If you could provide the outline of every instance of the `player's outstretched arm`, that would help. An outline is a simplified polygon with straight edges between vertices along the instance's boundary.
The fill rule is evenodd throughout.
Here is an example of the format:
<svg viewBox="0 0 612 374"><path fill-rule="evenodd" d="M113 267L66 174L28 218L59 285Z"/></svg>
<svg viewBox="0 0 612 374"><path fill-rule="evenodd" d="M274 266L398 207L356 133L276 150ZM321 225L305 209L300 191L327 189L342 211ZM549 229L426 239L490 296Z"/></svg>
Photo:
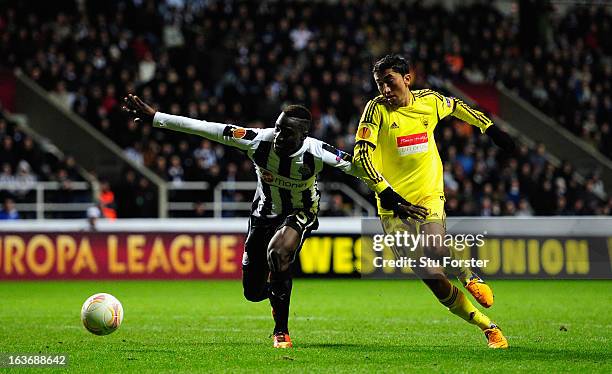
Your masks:
<svg viewBox="0 0 612 374"><path fill-rule="evenodd" d="M498 127L494 125L492 121L483 113L469 106L459 99L454 98L455 107L452 115L470 124L480 128L482 132L489 136L497 146L498 146L508 153L513 153L516 147L514 142L510 135L505 132Z"/></svg>
<svg viewBox="0 0 612 374"><path fill-rule="evenodd" d="M224 144L244 149L249 148L257 134L257 131L253 129L245 129L231 125L198 120L191 118L163 113L157 111L143 101L137 95L129 94L124 99L124 104L122 108L125 112L135 117L135 120L150 122L156 127L197 135Z"/></svg>

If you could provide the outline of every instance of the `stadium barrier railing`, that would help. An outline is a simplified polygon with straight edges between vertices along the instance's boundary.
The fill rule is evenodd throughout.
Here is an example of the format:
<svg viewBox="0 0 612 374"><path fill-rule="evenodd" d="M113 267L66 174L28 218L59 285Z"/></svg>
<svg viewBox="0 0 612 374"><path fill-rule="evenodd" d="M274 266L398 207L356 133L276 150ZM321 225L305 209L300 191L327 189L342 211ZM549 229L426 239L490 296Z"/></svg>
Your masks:
<svg viewBox="0 0 612 374"><path fill-rule="evenodd" d="M213 191L213 201L202 202L206 211L213 211L214 218L220 218L224 217L224 213L247 212L253 207L251 201L224 201L224 195L229 192L242 191L255 191L257 183L253 181L224 181L217 184ZM372 216L376 214L376 208L366 199L351 187L341 182L319 182L318 186L324 192L336 191L340 192L349 199L353 208L351 213L355 216ZM176 198L172 192L181 191L202 191L207 189L211 186L206 182L169 182L165 185L168 192L167 216L171 217L173 212L186 211L193 211L195 202L193 201L172 201ZM327 209L327 202L323 201L320 206L323 211Z"/></svg>
<svg viewBox="0 0 612 374"><path fill-rule="evenodd" d="M80 212L84 215L86 210L94 204L92 197L93 185L87 182L70 182L66 184L53 181L46 182L20 183L0 183L0 190L9 191L22 191L25 195L31 191L35 192L33 202L24 202L15 204L17 211L21 213L35 213L35 219L40 220L47 218L46 213ZM51 202L47 201L50 192L57 192L59 191L65 191L65 193L72 196L68 196L68 200L81 200L70 202ZM85 192L78 196L74 196L75 191Z"/></svg>

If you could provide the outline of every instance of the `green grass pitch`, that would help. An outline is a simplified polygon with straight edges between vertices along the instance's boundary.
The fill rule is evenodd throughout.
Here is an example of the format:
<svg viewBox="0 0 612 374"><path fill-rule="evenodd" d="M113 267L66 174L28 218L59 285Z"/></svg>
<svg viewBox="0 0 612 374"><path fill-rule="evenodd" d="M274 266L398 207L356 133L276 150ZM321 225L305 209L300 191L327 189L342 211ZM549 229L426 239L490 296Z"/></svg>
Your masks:
<svg viewBox="0 0 612 374"><path fill-rule="evenodd" d="M502 326L511 346L508 350L488 350L482 332L447 312L419 281L299 280L294 282L290 329L296 348L289 350L272 349L270 335L272 324L268 302L250 303L242 298L241 284L236 281L7 282L0 282L0 353L68 353L70 362L68 369L74 372L111 372L142 371L189 372L200 371L367 372L381 371L510 372L520 371L541 372L612 372L612 281L492 281L497 303L487 313ZM125 313L123 325L113 334L101 337L90 334L81 325L79 316L81 304L90 294L109 291L123 302Z"/></svg>

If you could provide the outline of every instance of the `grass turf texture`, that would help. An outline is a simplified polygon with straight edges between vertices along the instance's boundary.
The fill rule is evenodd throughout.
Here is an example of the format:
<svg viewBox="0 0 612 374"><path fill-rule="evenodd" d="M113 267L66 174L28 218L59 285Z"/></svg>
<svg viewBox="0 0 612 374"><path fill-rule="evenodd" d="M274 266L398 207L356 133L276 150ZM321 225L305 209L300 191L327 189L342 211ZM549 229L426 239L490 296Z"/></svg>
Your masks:
<svg viewBox="0 0 612 374"><path fill-rule="evenodd" d="M488 350L482 332L447 312L419 281L319 280L295 280L290 327L296 348L289 350L273 350L269 336L273 327L268 302L250 303L242 299L241 283L234 281L0 282L0 352L25 353L68 353L69 369L76 372L174 371L324 371L345 372L382 370L395 372L440 370L454 372L499 371L571 371L612 372L612 296L610 292L611 281L492 281L497 303L487 313L503 327L511 346L509 350ZM111 292L123 303L125 318L122 327L113 334L101 337L90 334L81 325L79 315L82 302L96 292Z"/></svg>

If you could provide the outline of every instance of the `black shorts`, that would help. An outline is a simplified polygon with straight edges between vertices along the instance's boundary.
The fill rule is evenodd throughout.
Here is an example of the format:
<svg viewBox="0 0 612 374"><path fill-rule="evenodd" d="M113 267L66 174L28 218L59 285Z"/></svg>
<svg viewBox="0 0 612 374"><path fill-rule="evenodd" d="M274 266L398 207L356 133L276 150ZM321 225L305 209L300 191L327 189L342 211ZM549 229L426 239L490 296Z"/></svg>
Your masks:
<svg viewBox="0 0 612 374"><path fill-rule="evenodd" d="M245 249L242 262L243 267L252 264L259 266L267 265L267 250L270 242L275 233L284 226L290 227L297 231L301 238L300 243L295 253L298 253L306 237L313 231L317 229L319 225L317 215L308 211L298 210L287 215L279 216L272 218L259 217L251 216L249 222L249 229L247 238L245 244Z"/></svg>

